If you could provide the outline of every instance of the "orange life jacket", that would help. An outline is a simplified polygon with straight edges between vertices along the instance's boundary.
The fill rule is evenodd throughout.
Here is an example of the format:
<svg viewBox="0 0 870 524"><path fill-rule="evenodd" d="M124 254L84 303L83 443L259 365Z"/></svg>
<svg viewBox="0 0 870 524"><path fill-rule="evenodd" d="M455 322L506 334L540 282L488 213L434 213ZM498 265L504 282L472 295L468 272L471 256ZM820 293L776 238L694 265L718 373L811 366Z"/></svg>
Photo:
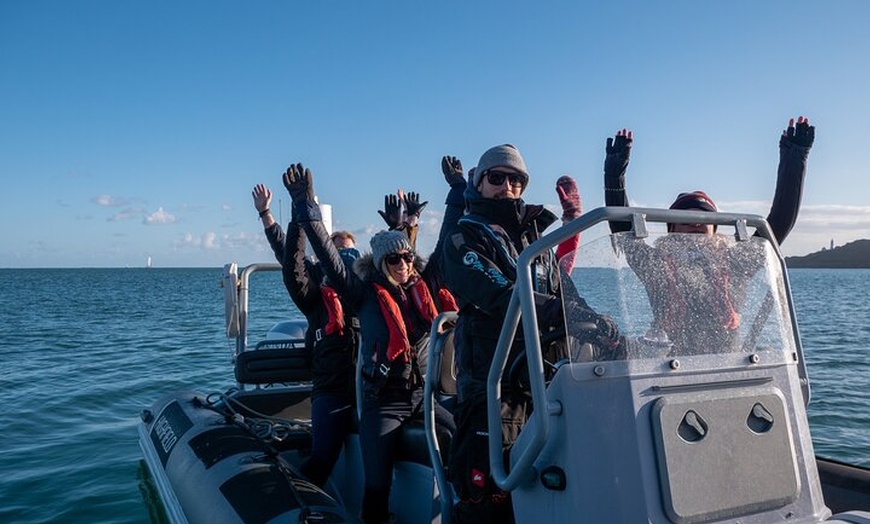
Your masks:
<svg viewBox="0 0 870 524"><path fill-rule="evenodd" d="M333 287L321 285L321 294L323 302L327 312L328 320L324 329L325 335L331 335L335 333L343 336L344 332L345 322L343 308L338 294Z"/></svg>
<svg viewBox="0 0 870 524"><path fill-rule="evenodd" d="M390 363L399 357L402 362L409 363L410 344L406 325L399 307L392 295L381 284L373 283L383 317L387 325L389 333L389 340L386 353L387 359ZM431 323L438 314L431 294L423 279L416 278L406 290L410 295L415 308L421 316L427 323Z"/></svg>
<svg viewBox="0 0 870 524"><path fill-rule="evenodd" d="M441 311L445 312L449 311L454 312L458 311L459 309L458 305L453 295L445 288L440 288L438 291L438 295L439 301L441 305Z"/></svg>

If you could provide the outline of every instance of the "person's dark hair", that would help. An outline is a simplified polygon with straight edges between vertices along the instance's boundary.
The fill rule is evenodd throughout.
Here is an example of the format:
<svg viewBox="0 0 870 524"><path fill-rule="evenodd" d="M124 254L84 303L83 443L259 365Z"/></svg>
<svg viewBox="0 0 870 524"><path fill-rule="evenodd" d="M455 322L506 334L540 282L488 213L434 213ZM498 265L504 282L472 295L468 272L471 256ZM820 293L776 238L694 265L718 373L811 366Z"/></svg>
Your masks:
<svg viewBox="0 0 870 524"><path fill-rule="evenodd" d="M330 235L330 240L334 242L337 239L350 239L356 245L356 240L354 235L348 231L340 230L342 231L336 231Z"/></svg>

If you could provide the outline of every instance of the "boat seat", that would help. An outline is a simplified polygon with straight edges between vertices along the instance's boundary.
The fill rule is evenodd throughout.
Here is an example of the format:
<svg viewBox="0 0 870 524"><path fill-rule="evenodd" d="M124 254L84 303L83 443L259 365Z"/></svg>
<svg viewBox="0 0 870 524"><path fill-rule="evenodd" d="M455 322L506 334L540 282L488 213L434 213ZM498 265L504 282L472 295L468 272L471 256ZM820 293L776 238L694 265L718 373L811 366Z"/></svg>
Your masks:
<svg viewBox="0 0 870 524"><path fill-rule="evenodd" d="M312 380L310 354L304 347L292 341L266 340L257 345L257 349L242 352L236 357L235 370L236 379L239 383L257 385L277 383L304 382Z"/></svg>
<svg viewBox="0 0 870 524"><path fill-rule="evenodd" d="M439 395L446 396L455 396L457 393L456 379L457 371L455 360L454 330L450 329L445 336L442 349L439 379Z"/></svg>
<svg viewBox="0 0 870 524"><path fill-rule="evenodd" d="M432 468L428 447L424 423L421 417L415 416L403 425L397 447L396 460L417 463ZM442 463L447 463L448 455L452 438L449 432L439 426L436 430L441 454Z"/></svg>
<svg viewBox="0 0 870 524"><path fill-rule="evenodd" d="M443 407L452 414L455 408L457 392L457 384L456 380L457 372L455 361L454 329L451 327L446 333L443 339L440 358L440 365L436 375L432 377L435 400Z"/></svg>

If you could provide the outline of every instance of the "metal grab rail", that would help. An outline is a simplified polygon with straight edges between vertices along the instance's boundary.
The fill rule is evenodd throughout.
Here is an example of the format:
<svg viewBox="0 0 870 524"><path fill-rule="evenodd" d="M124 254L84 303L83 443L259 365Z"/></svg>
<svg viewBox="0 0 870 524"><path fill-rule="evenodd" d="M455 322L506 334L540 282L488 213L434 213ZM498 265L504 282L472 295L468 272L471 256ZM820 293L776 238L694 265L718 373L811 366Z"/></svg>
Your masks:
<svg viewBox="0 0 870 524"><path fill-rule="evenodd" d="M769 225L763 217L756 215L684 210L668 210L648 208L614 207L600 207L589 212L546 235L523 250L517 261L517 278L499 338L487 380L487 414L488 418L490 471L495 483L504 490L511 491L523 482L536 476L533 465L547 441L550 429L550 416L562 411L558 402L547 403L542 355L535 312L531 266L535 258L573 236L602 222L628 222L637 225L649 221L663 223L699 223L735 226L739 240L746 240L746 226L754 227L759 235L770 242L780 262L788 301L792 300L785 263ZM531 415L536 424L527 424L524 431L534 431L533 435L524 437L525 444L508 475L503 464L501 425L501 379L520 320L522 320L526 355L529 369L530 387L534 408ZM805 402L809 402L809 385L793 308L789 308L799 359L799 374L801 378Z"/></svg>
<svg viewBox="0 0 870 524"><path fill-rule="evenodd" d="M238 285L238 293L239 335L236 337L235 352L234 358L243 352L247 350L247 328L249 297L249 280L251 275L258 271L279 271L283 268L277 263L256 263L245 267L239 276Z"/></svg>
<svg viewBox="0 0 870 524"><path fill-rule="evenodd" d="M441 524L450 524L453 501L453 492L452 487L446 478L435 427L434 396L441 378L441 363L444 345L448 335L443 329L445 324L456 321L459 315L454 312L445 312L438 315L433 322L430 332L430 343L427 361L427 371L424 380L424 391L423 402L424 424L428 449L436 483L440 491Z"/></svg>

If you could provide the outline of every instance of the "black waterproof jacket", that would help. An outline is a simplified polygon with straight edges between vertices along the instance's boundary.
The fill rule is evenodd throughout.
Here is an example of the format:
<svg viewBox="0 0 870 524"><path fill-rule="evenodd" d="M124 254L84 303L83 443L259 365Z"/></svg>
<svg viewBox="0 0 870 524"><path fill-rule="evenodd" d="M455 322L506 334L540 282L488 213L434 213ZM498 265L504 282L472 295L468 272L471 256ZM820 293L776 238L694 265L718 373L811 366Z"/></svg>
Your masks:
<svg viewBox="0 0 870 524"><path fill-rule="evenodd" d="M306 236L299 225L292 222L288 224L286 237L277 223L266 229L266 236L282 268L282 274L285 286L294 303L307 320L306 345L311 350L312 388L312 398L323 394L344 395L353 401L355 397L354 376L355 356L358 337L358 322L346 301L342 301L345 327L341 333L326 334L325 328L330 319L323 297L321 286L327 283L319 264L313 263L305 257Z"/></svg>
<svg viewBox="0 0 870 524"><path fill-rule="evenodd" d="M457 386L460 401L485 394L485 385L505 315L516 280L516 260L522 250L540 237L541 233L558 218L540 205L526 205L522 201L484 199L470 186L467 191L468 213L460 220L444 242L443 263L444 274L448 287L456 296L460 306L459 319L456 329ZM547 252L534 262L533 271L541 331L551 328L554 320L561 317L560 311L558 268L554 254ZM522 349L519 332L512 350L512 360ZM550 318L540 318L545 310ZM503 389L509 388L511 384L503 384Z"/></svg>

